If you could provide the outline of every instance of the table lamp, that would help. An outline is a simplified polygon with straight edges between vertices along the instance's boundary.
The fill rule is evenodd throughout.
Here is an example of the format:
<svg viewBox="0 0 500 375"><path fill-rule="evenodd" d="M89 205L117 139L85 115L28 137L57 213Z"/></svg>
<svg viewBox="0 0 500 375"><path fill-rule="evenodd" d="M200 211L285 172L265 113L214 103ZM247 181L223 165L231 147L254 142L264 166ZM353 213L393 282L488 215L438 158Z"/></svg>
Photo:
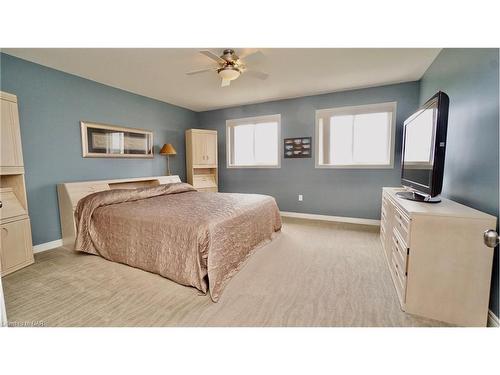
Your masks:
<svg viewBox="0 0 500 375"><path fill-rule="evenodd" d="M169 156L172 155L176 155L176 151L172 144L164 144L160 151L161 156L162 155L166 155L167 157L167 175L171 175L169 163Z"/></svg>

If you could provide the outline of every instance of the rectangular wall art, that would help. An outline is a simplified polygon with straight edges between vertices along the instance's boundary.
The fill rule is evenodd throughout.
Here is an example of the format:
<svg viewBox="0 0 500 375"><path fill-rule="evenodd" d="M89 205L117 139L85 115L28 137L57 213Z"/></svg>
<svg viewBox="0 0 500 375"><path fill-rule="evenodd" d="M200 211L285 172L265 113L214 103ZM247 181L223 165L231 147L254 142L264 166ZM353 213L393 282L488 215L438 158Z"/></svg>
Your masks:
<svg viewBox="0 0 500 375"><path fill-rule="evenodd" d="M83 157L119 157L142 158L153 158L153 132L146 130L128 128L110 125L87 122L81 122L82 150Z"/></svg>
<svg viewBox="0 0 500 375"><path fill-rule="evenodd" d="M310 158L312 150L311 149L311 141L312 137L302 137L298 138L284 138L284 158Z"/></svg>

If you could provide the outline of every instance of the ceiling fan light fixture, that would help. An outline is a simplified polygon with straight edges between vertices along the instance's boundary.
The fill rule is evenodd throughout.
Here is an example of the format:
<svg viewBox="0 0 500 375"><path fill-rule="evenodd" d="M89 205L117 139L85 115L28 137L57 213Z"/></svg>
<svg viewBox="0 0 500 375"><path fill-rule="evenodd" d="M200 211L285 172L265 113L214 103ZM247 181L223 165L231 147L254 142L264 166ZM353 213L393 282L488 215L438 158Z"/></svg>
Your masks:
<svg viewBox="0 0 500 375"><path fill-rule="evenodd" d="M220 77L224 80L226 80L231 81L236 79L240 76L241 72L236 68L231 66L227 66L218 70L218 73Z"/></svg>

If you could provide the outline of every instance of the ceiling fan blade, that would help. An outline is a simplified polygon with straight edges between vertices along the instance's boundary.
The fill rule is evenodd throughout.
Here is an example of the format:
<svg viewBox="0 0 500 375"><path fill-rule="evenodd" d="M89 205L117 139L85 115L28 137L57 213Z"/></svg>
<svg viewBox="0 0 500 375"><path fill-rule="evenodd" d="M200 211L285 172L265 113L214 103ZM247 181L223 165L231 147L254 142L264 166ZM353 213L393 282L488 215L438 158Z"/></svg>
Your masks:
<svg viewBox="0 0 500 375"><path fill-rule="evenodd" d="M257 50L246 55L240 57L244 62L246 64L251 63L249 64L254 64L259 62L264 59L265 55L259 50Z"/></svg>
<svg viewBox="0 0 500 375"><path fill-rule="evenodd" d="M220 64L224 64L225 62L226 61L214 53L208 50L201 50L200 53L203 54L213 60Z"/></svg>
<svg viewBox="0 0 500 375"><path fill-rule="evenodd" d="M205 68L203 69L202 69L191 71L184 73L187 75L193 75L201 73L210 72L208 71L213 71L217 68Z"/></svg>
<svg viewBox="0 0 500 375"><path fill-rule="evenodd" d="M231 81L229 80L222 79L221 83L221 87L225 87L230 86Z"/></svg>
<svg viewBox="0 0 500 375"><path fill-rule="evenodd" d="M267 79L269 76L269 74L263 72L252 70L247 70L246 69L245 74L250 76L256 78L263 80Z"/></svg>

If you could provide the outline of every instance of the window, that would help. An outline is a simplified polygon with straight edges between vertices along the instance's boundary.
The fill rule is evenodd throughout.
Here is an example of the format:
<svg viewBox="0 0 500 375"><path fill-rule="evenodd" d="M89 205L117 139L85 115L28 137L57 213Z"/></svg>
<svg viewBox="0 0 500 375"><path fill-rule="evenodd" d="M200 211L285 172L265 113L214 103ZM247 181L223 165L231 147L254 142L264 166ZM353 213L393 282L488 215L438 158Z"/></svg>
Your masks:
<svg viewBox="0 0 500 375"><path fill-rule="evenodd" d="M280 138L280 115L273 115L269 116L264 116L231 120L226 121L227 168L251 167L258 168L280 168L280 162L279 142Z"/></svg>
<svg viewBox="0 0 500 375"><path fill-rule="evenodd" d="M316 111L316 168L392 168L393 164L394 138L396 107L396 102L320 110Z"/></svg>

